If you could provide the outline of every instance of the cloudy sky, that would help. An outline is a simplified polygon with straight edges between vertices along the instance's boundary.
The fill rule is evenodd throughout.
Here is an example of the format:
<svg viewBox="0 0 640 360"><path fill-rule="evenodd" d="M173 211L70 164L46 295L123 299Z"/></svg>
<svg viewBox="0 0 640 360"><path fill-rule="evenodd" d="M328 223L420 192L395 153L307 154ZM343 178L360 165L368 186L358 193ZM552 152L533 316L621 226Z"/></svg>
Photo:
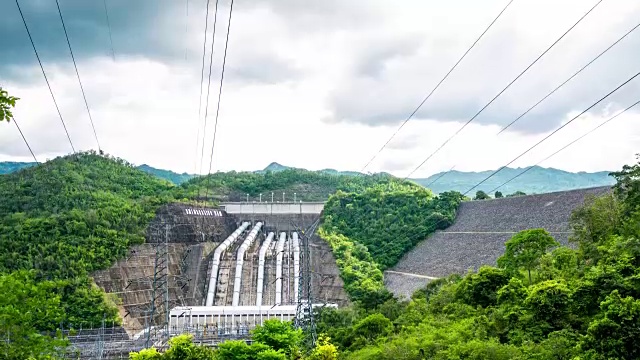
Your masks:
<svg viewBox="0 0 640 360"><path fill-rule="evenodd" d="M360 170L504 7L509 0L461 0L439 1L403 0L235 0L212 171L261 169L273 161L291 166L320 169ZM113 39L113 58L103 0L59 0L102 150L133 162L184 172L200 171L202 129L207 105L205 95L199 112L206 0L106 0ZM636 0L604 0L573 30L456 137L412 175L420 178L455 166L459 170L488 170L501 166L640 71L640 30L636 30L504 133L496 133L636 25L640 16L640 3ZM596 0L515 0L439 89L366 170L406 176L510 82L598 1ZM72 152L14 1L0 1L0 85L20 98L14 114L40 161ZM21 7L75 147L84 150L97 148L54 0L20 0ZM573 171L615 170L632 161L640 148L640 105L541 165ZM640 76L512 165L531 166L640 98ZM208 170L230 0L219 0L202 172ZM0 123L0 161L29 161L29 153L13 124ZM215 0L211 1L203 94L206 90Z"/></svg>

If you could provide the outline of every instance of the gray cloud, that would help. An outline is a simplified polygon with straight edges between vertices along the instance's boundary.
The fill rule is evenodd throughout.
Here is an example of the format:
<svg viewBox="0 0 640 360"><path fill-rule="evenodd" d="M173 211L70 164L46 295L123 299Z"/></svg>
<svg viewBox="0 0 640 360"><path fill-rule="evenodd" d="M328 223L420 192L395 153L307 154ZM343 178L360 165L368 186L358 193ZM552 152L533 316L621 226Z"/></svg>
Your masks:
<svg viewBox="0 0 640 360"><path fill-rule="evenodd" d="M368 49L355 54L359 66L346 76L329 98L328 105L334 114L327 118L330 123L349 122L373 126L398 125L411 113L460 56L461 48L437 48L449 40L454 41L459 34L445 34L438 40L421 44L422 50L407 54L407 47L394 48L384 41L368 44ZM499 27L487 35L415 116L413 120L428 119L440 121L467 121L511 81L560 34L551 36L538 48L524 44L518 36L506 26ZM594 15L591 23L585 22L576 34L570 34L479 116L474 121L480 124L507 125L532 105L567 78L634 25L638 17L628 13L624 20L608 29L602 37L592 38L585 44L584 40L591 26L601 26L605 20ZM514 125L512 130L527 133L536 133L548 131L559 125L569 112L583 110L636 72L639 56L636 50L640 44L640 34L633 34ZM632 82L610 99L615 102L628 103L631 97L640 91L640 80ZM385 59L392 59L396 64L391 68L384 68ZM609 102L605 102L591 111L597 114ZM472 32L478 29L464 29Z"/></svg>

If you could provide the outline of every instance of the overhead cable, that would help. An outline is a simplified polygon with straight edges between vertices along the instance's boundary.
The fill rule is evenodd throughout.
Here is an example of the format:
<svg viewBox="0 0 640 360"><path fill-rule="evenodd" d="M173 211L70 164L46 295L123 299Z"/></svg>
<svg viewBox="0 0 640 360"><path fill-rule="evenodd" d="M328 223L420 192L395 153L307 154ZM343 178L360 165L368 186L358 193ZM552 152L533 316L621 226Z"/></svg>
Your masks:
<svg viewBox="0 0 640 360"><path fill-rule="evenodd" d="M629 110L640 104L640 100L634 103L623 110L617 113L605 121L576 139L561 148L550 155L541 160L534 165L528 167L524 170L508 180L497 187L490 191L490 193L500 188L521 176L536 166L549 159L590 134L594 132L600 128L618 117Z"/></svg>
<svg viewBox="0 0 640 360"><path fill-rule="evenodd" d="M215 39L217 24L217 13L219 0L216 0L214 16L214 22L213 26L211 47L210 54L210 58L208 78L207 91L205 103L205 107L204 122L202 133L202 143L201 154L200 169L202 169L202 164L204 156L206 133L208 117L209 100L210 94L211 79L213 59L214 51ZM224 74L224 68L222 71L222 77Z"/></svg>
<svg viewBox="0 0 640 360"><path fill-rule="evenodd" d="M418 106L407 118L378 151L365 165L360 172L364 172L364 171L386 147L390 142L412 118L440 86L449 76L481 39L508 8L514 0L510 0L504 8L499 13L480 35L458 60L453 66L422 101Z"/></svg>
<svg viewBox="0 0 640 360"><path fill-rule="evenodd" d="M101 151L101 147L98 138L96 130L91 114L82 83L80 78L75 59L70 42L59 3L59 0L55 0L62 25L67 43L69 48L74 67L80 87L86 108L96 141L98 146L98 150Z"/></svg>
<svg viewBox="0 0 640 360"><path fill-rule="evenodd" d="M601 98L577 115L559 127L539 141L503 166L502 166L478 183L465 192L463 195L467 194L508 166L523 156L543 142L565 127L597 105L603 101L611 95L640 75L640 71L634 75Z"/></svg>
<svg viewBox="0 0 640 360"><path fill-rule="evenodd" d="M632 28L601 52L595 57L572 75L567 79L561 83L555 88L534 104L525 111L511 122L502 128L496 135L497 136L504 132L507 129L525 116L535 108L569 82L597 60L610 50L634 31L640 27L640 22ZM448 172L443 173L447 174Z"/></svg>
<svg viewBox="0 0 640 360"><path fill-rule="evenodd" d="M39 162L36 157L30 145L27 140L18 124L18 123L14 117L12 120L19 132L23 140L32 156L35 162L39 164Z"/></svg>
<svg viewBox="0 0 640 360"><path fill-rule="evenodd" d="M111 49L112 58L115 63L115 54L112 37L112 33L108 12L106 0L103 0L104 9L106 20L108 31Z"/></svg>
<svg viewBox="0 0 640 360"><path fill-rule="evenodd" d="M18 0L16 0L16 4L18 8L19 12L30 41L41 70L46 83L58 114L62 125L71 147L74 154L76 152L75 148L71 139L62 115L49 82L38 53L24 16L19 3Z"/></svg>
<svg viewBox="0 0 640 360"><path fill-rule="evenodd" d="M201 168L199 172L197 168L198 163L198 159L197 154L200 147L199 143L200 139L200 123L202 103L202 97L204 77L204 72L206 52L206 46L208 26L209 8L210 0L207 0L206 7L205 27L204 31L203 52L202 58L201 77L200 87L199 104L197 124L196 151L195 161L194 168L194 173L201 173Z"/></svg>
<svg viewBox="0 0 640 360"><path fill-rule="evenodd" d="M227 53L229 40L232 15L234 0L231 0L229 14L229 19L227 28L227 32L225 42L225 46L222 65L218 96L215 119L214 128L213 138L211 150L210 162L208 171L208 175L212 174L211 173L214 152L217 130L217 126L218 122L221 99L223 84ZM209 175L207 178L207 186L205 194L205 202L208 195L208 185L210 177Z"/></svg>
<svg viewBox="0 0 640 360"><path fill-rule="evenodd" d="M559 42L589 14L604 0L598 0L596 4L592 7L567 30L531 63L514 79L475 114L461 127L453 134L433 152L426 158L413 170L404 179L410 178L409 177L418 170L430 159L442 149L448 143L474 120L488 107L508 89L547 53Z"/></svg>

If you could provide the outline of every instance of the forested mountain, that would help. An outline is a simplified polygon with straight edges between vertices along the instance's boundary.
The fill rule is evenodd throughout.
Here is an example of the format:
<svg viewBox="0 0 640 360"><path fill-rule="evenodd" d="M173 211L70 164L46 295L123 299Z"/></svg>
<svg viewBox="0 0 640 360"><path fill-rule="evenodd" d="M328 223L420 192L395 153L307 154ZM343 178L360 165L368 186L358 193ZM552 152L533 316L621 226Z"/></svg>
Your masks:
<svg viewBox="0 0 640 360"><path fill-rule="evenodd" d="M0 162L0 175L14 172L24 168L30 167L36 164L35 162Z"/></svg>
<svg viewBox="0 0 640 360"><path fill-rule="evenodd" d="M0 175L0 271L0 315L2 338L10 338L20 343L20 339L36 337L36 330L56 330L61 324L66 328L79 328L97 324L104 320L118 322L118 313L112 302L88 277L92 271L109 267L116 259L125 255L130 245L144 243L144 233L158 206L174 199L175 185L136 169L122 160L107 157L88 152L66 156L10 174Z"/></svg>
<svg viewBox="0 0 640 360"><path fill-rule="evenodd" d="M609 176L609 171L604 171L592 173L584 172L574 173L556 169L536 166L520 177L499 189L502 193L507 194L521 191L527 194L542 193L608 185L613 185L616 180ZM482 180L494 171L470 172L465 172L453 170L431 185L431 182L439 177L443 173L438 173L426 178L410 179L418 184L430 188L435 194L450 191L464 192ZM141 170L179 185L193 178L195 175L184 173L180 174L175 172L156 168L144 164L137 167ZM521 172L523 168L506 168L473 191L478 190L489 191L505 182ZM36 163L0 162L0 174L10 173L35 164ZM293 170L308 171L304 169L290 167L273 162L262 170L258 170L253 173L262 174L269 172L278 172L286 170ZM363 176L363 174L353 171L340 171L333 169L323 169L309 172L331 175ZM384 173L379 175L389 175Z"/></svg>
<svg viewBox="0 0 640 360"><path fill-rule="evenodd" d="M261 193L263 201L271 201L271 194L274 193L274 201L282 201L282 194L285 193L285 201L293 201L295 196L296 201L324 201L337 190L350 191L358 191L377 183L401 182L400 180L386 175L362 176L343 176L297 169L289 169L275 172L268 171L263 173L251 172L237 172L217 173L202 177L195 178L183 184L189 198L213 198L219 201L246 201L248 193L250 201L259 201Z"/></svg>
<svg viewBox="0 0 640 360"><path fill-rule="evenodd" d="M609 175L609 171L604 171L592 173L582 172L574 173L552 168L545 168L536 166L527 172L499 189L502 193L507 194L521 191L527 194L546 193L550 192L592 187L611 185L615 184L615 179ZM441 172L424 179L413 179L416 183L428 187L436 193L447 191L457 191L463 193L490 175L494 171L470 172L464 172L453 170L432 184L430 183L443 174ZM474 190L490 191L506 182L524 170L524 168L505 168Z"/></svg>

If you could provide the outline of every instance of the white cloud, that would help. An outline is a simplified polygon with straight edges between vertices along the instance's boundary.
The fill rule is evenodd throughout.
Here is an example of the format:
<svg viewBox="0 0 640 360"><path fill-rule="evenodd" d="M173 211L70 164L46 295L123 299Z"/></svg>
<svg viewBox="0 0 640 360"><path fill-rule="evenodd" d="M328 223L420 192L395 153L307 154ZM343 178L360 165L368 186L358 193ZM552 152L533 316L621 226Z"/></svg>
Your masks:
<svg viewBox="0 0 640 360"><path fill-rule="evenodd" d="M414 1L399 4L381 0L353 5L334 2L335 6L283 7L274 2L240 3L234 16L212 170L255 170L275 161L290 166L320 169L360 170L493 17L505 1L479 2L464 0L436 4ZM632 74L639 57L631 45L640 41L640 32L621 44L600 65L596 64L510 131L495 137L501 125L511 120L627 30L640 6L633 0L604 3L539 64L480 117L413 175L420 178L455 166L459 170L495 170ZM192 173L201 153L196 148L202 33L199 22L190 27L188 43L190 61L181 63L151 56L120 56L114 64L107 56L81 59L78 64L102 147L107 152L132 162ZM385 171L404 177L593 4L575 0L560 3L547 0L538 2L517 1L425 107L425 112L409 123L367 171ZM630 111L542 165L573 171L613 170L633 161L640 138L640 115ZM71 151L49 94L37 67L24 65L21 76L2 84L20 99L15 114L39 158L45 159ZM74 144L82 150L96 147L73 68L66 62L44 63ZM574 122L511 166L530 166L607 118L600 106L587 116ZM221 6L216 39L203 172L208 169L226 24L226 9ZM13 125L0 125L0 160L29 160L29 154ZM606 102L613 111L630 104L640 79ZM168 41L184 48L177 33ZM349 23L348 16L362 15Z"/></svg>

